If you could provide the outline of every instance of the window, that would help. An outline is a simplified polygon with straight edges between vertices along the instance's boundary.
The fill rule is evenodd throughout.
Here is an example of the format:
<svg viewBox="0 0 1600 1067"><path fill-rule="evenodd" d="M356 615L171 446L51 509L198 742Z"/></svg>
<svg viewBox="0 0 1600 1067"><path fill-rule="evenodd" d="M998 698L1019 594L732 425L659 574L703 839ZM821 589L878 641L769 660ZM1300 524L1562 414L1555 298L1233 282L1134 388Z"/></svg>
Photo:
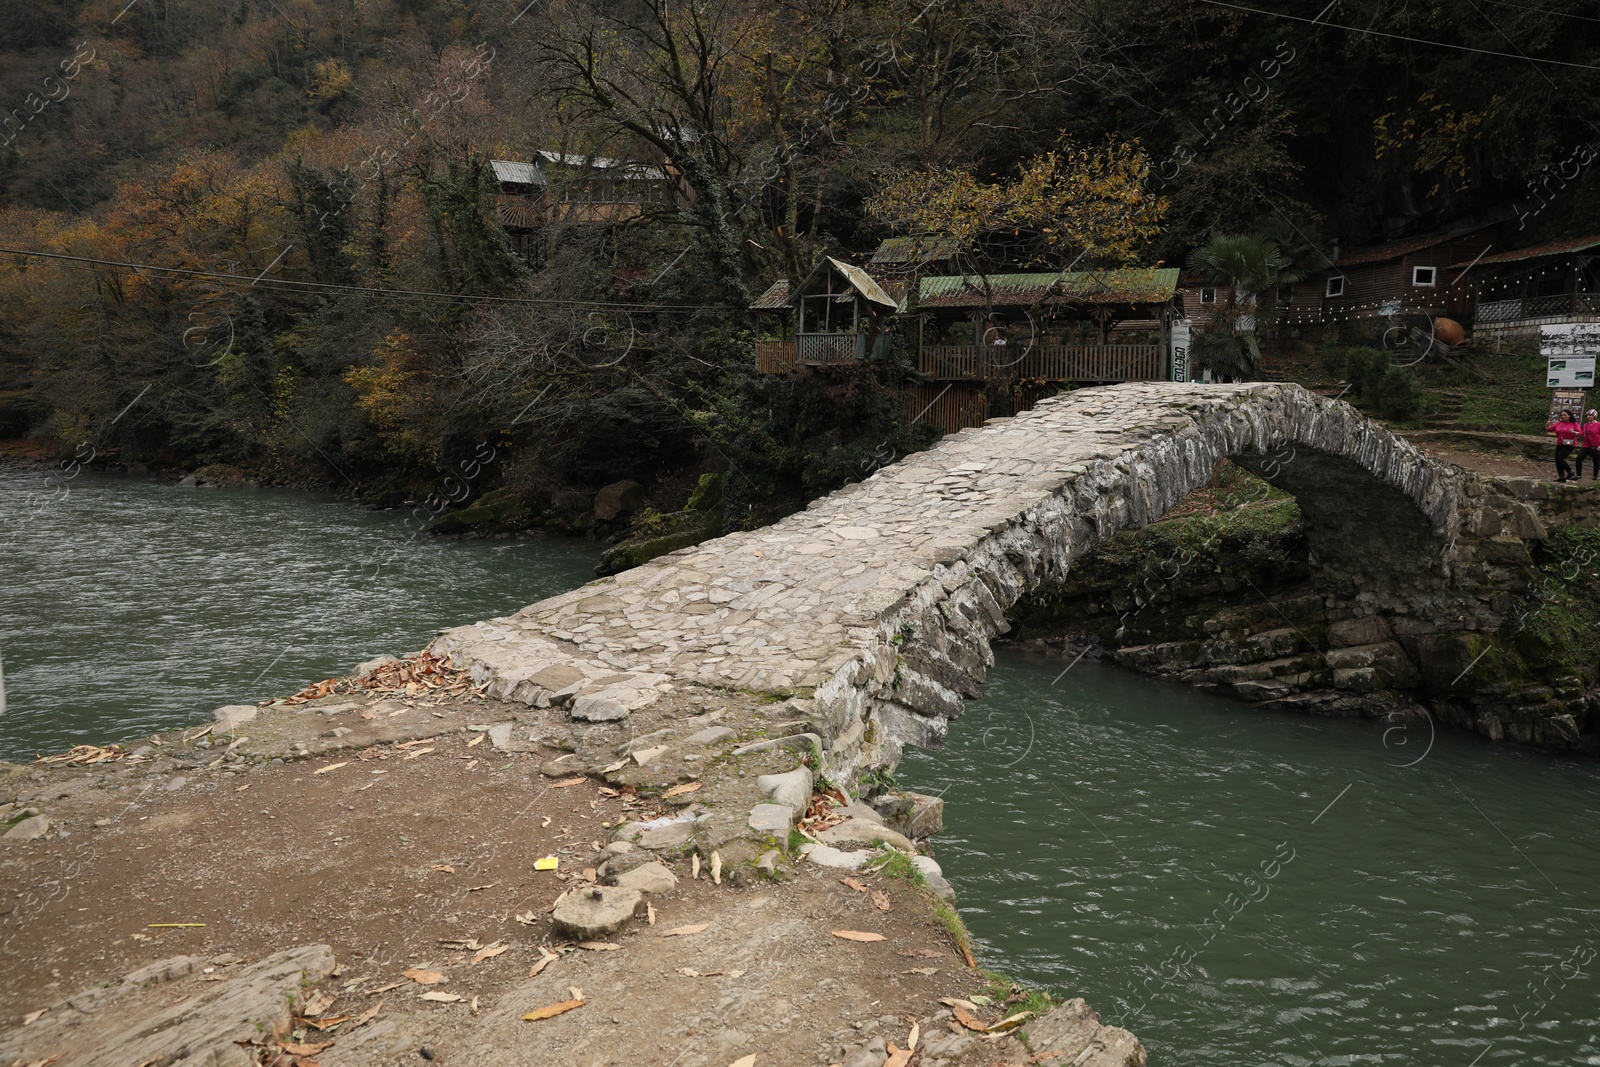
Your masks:
<svg viewBox="0 0 1600 1067"><path fill-rule="evenodd" d="M1432 287L1436 285L1437 267L1413 267L1412 280L1412 285L1422 287Z"/></svg>
<svg viewBox="0 0 1600 1067"><path fill-rule="evenodd" d="M1292 303L1295 295L1295 288L1292 284L1287 286L1280 286L1277 291L1277 301L1281 304L1287 305Z"/></svg>
<svg viewBox="0 0 1600 1067"><path fill-rule="evenodd" d="M1339 275L1335 275L1328 278L1326 283L1325 296L1330 297L1339 297L1343 295L1345 290L1345 278Z"/></svg>
<svg viewBox="0 0 1600 1067"><path fill-rule="evenodd" d="M1200 302L1203 304L1212 304L1216 303L1217 297L1217 291L1215 287L1203 287L1200 291Z"/></svg>

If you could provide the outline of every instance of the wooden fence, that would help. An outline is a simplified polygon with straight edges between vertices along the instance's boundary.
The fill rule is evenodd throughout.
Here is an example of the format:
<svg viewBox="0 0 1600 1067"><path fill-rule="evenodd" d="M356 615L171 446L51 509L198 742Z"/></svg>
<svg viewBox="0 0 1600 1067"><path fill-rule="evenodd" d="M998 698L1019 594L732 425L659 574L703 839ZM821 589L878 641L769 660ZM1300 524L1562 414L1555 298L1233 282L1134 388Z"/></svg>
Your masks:
<svg viewBox="0 0 1600 1067"><path fill-rule="evenodd" d="M939 380L980 380L1011 375L1055 381L1111 382L1164 380L1167 376L1166 358L1160 345L1098 345L1024 344L1020 345L941 345L924 347L919 364L922 373Z"/></svg>
<svg viewBox="0 0 1600 1067"><path fill-rule="evenodd" d="M940 383L919 383L907 387L901 395L901 401L910 420L936 426L944 434L954 433L966 428L981 426L988 416L988 399L981 384L966 382L944 382Z"/></svg>
<svg viewBox="0 0 1600 1067"><path fill-rule="evenodd" d="M769 374L779 374L791 372L798 366L795 342L791 340L757 340L755 344L756 368L758 373Z"/></svg>

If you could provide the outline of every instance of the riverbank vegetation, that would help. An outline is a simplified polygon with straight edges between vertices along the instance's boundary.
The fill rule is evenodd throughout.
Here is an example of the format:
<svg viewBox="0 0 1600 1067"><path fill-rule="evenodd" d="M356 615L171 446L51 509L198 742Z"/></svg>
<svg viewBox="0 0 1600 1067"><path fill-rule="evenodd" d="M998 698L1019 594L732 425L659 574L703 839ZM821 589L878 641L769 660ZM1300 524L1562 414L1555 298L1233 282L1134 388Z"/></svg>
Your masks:
<svg viewBox="0 0 1600 1067"><path fill-rule="evenodd" d="M1586 69L1552 66L1541 80L1494 56L1507 33L1529 55L1579 64L1594 60L1594 45L1566 29L1581 0L1553 0L1481 28L1470 0L1447 0L1435 14L1382 9L1347 18L1376 33L1267 18L1192 0L1109 0L1067 5L989 0L831 2L535 5L457 0L146 1L15 0L0 10L0 97L9 109L0 138L0 247L52 255L0 256L0 432L160 471L224 464L270 481L338 485L375 504L427 501L430 517L500 491L496 522L578 530L598 488L637 480L657 515L682 513L702 474L721 474L719 529L757 525L928 443L895 388L914 375L904 353L859 370L786 378L754 374L748 300L773 278L799 278L825 251L860 251L934 218L1013 259L1063 265L1181 264L1214 233L1288 232L1363 242L1428 219L1504 211L1568 146L1596 83ZM611 169L659 188L636 202L589 189L537 227L517 229L495 158L557 168L634 161ZM1600 203L1593 169L1564 184L1565 210L1538 213L1536 236L1557 235ZM1373 390L1404 419L1424 411L1387 387Z"/></svg>

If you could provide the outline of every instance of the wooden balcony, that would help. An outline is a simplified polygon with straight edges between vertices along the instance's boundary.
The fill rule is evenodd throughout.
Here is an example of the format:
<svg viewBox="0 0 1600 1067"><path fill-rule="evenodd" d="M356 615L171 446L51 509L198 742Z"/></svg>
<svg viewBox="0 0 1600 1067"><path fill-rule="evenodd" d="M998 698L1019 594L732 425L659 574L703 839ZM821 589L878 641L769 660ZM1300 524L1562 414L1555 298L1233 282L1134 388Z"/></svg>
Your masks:
<svg viewBox="0 0 1600 1067"><path fill-rule="evenodd" d="M1114 382L1163 380L1168 376L1165 355L1160 345L1086 345L1036 344L1028 345L941 345L924 347L919 363L921 372L936 380L985 380L996 377L1016 377L1060 381Z"/></svg>
<svg viewBox="0 0 1600 1067"><path fill-rule="evenodd" d="M758 373L769 374L779 374L791 372L799 365L796 354L796 345L793 339L781 340L760 339L755 342L756 368Z"/></svg>

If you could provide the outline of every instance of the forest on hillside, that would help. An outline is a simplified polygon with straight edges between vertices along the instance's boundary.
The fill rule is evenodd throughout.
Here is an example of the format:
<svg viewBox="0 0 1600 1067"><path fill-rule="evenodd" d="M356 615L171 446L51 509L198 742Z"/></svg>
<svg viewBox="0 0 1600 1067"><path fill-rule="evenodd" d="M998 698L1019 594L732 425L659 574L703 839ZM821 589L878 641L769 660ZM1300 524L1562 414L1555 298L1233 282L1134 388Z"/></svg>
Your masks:
<svg viewBox="0 0 1600 1067"><path fill-rule="evenodd" d="M333 481L377 502L430 494L450 474L455 502L507 485L537 513L576 514L600 485L635 477L681 506L701 470L725 471L725 526L761 522L926 441L889 394L900 366L797 379L755 375L747 304L772 279L801 276L822 253L870 251L884 236L951 230L1001 242L1019 262L1067 266L1179 265L1213 233L1273 232L1352 245L1466 222L1505 221L1530 241L1599 230L1600 14L1585 0L989 0L7 0L0 13L0 247L62 258L0 253L0 432L169 468L224 463L287 479ZM498 221L492 159L532 160L538 151L669 164L684 195L618 224L551 223L534 258L514 246Z"/></svg>

